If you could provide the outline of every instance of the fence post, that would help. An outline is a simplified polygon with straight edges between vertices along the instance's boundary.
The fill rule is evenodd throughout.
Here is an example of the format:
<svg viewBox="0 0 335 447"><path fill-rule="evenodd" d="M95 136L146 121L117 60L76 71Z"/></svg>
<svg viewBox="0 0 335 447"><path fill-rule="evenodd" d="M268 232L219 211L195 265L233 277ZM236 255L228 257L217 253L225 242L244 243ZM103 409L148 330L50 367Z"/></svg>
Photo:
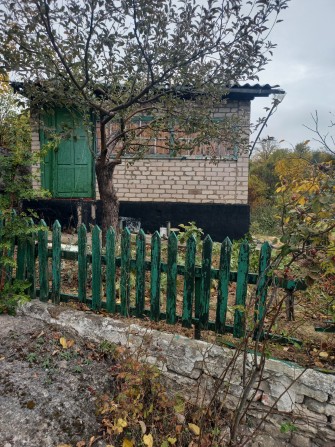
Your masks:
<svg viewBox="0 0 335 447"><path fill-rule="evenodd" d="M156 230L152 237L151 246L151 291L150 314L152 320L158 321L160 316L160 290L161 268L161 239L159 234Z"/></svg>
<svg viewBox="0 0 335 447"><path fill-rule="evenodd" d="M177 260L178 240L176 234L173 232L171 232L168 239L168 253L167 276L167 286L166 309L166 313L167 315L166 320L168 324L176 324L176 312L177 280Z"/></svg>
<svg viewBox="0 0 335 447"><path fill-rule="evenodd" d="M17 262L16 279L21 280L27 279L26 278L26 265L27 249L27 245L26 240L22 239L18 239L17 252Z"/></svg>
<svg viewBox="0 0 335 447"><path fill-rule="evenodd" d="M29 289L30 298L34 299L36 296L36 282L35 259L35 246L36 234L34 230L28 235L27 246L27 279L30 284ZM33 229L34 223L31 218L28 223L29 227Z"/></svg>
<svg viewBox="0 0 335 447"><path fill-rule="evenodd" d="M82 223L79 227L78 232L78 297L80 302L85 303L86 301L86 295L87 273L87 230L85 224Z"/></svg>
<svg viewBox="0 0 335 447"><path fill-rule="evenodd" d="M115 281L116 277L115 256L115 242L116 238L114 229L112 227L108 229L106 239L106 308L108 312L115 313L116 309L115 294Z"/></svg>
<svg viewBox="0 0 335 447"><path fill-rule="evenodd" d="M121 274L120 285L121 307L121 315L125 316L129 316L130 304L130 269L131 247L131 235L129 230L126 226L122 233L121 244Z"/></svg>
<svg viewBox="0 0 335 447"><path fill-rule="evenodd" d="M52 300L54 304L59 304L60 300L60 292L61 270L61 226L58 220L56 220L53 225L52 244Z"/></svg>
<svg viewBox="0 0 335 447"><path fill-rule="evenodd" d="M100 235L101 231L98 225L95 225L93 229L92 236L92 310L99 310L101 306L101 246Z"/></svg>
<svg viewBox="0 0 335 447"><path fill-rule="evenodd" d="M145 251L146 247L145 245L146 241L146 237L144 232L141 228L136 238L136 317L142 317L144 312L145 304Z"/></svg>
<svg viewBox="0 0 335 447"><path fill-rule="evenodd" d="M271 259L271 248L268 242L265 242L261 248L259 261L259 265L258 280L256 292L255 311L255 329L254 338L259 339L263 338L263 327L264 319L266 308L266 303L268 284L268 278L267 274Z"/></svg>
<svg viewBox="0 0 335 447"><path fill-rule="evenodd" d="M48 269L48 235L47 226L44 220L40 220L40 226L44 228L38 231L38 247L39 269L39 276L40 292L39 299L42 301L47 301L49 297Z"/></svg>
<svg viewBox="0 0 335 447"><path fill-rule="evenodd" d="M13 236L10 240L9 244L10 244L7 252L7 256L10 258L13 258L14 256L15 240ZM6 268L6 274L7 280L9 283L12 279L13 267L10 265L9 264ZM17 214L15 210L12 210L11 215L11 220L12 224L17 215Z"/></svg>
<svg viewBox="0 0 335 447"><path fill-rule="evenodd" d="M236 307L235 311L234 320L233 336L236 338L240 338L244 336L245 332L245 322L246 318L245 314L246 306L245 308L248 283L249 257L249 245L246 240L241 244L240 249L238 263L237 281L236 290L236 299L235 303Z"/></svg>
<svg viewBox="0 0 335 447"><path fill-rule="evenodd" d="M203 241L202 266L201 291L200 296L200 325L201 329L207 328L209 317L210 292L211 288L211 271L212 249L213 243L211 238L208 234Z"/></svg>
<svg viewBox="0 0 335 447"><path fill-rule="evenodd" d="M191 327L192 321L192 312L193 302L195 283L195 267L196 245L196 240L193 234L187 239L186 249L185 262L184 279L183 302L182 323L183 327Z"/></svg>
<svg viewBox="0 0 335 447"><path fill-rule="evenodd" d="M216 331L220 333L224 333L225 331L226 316L228 303L229 284L230 276L230 269L231 255L232 243L228 237L226 237L221 246L220 261L219 274L218 293L216 313Z"/></svg>

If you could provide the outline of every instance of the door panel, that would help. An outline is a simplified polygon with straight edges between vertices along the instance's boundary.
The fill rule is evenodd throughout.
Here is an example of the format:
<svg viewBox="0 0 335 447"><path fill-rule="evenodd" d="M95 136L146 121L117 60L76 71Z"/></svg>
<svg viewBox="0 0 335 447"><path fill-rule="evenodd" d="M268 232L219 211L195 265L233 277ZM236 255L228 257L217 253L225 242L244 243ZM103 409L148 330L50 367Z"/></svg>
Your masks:
<svg viewBox="0 0 335 447"><path fill-rule="evenodd" d="M43 162L44 168L44 172L42 178L43 187L48 188L52 193L53 197L75 198L84 197L94 197L93 179L93 157L89 147L88 137L83 125L83 119L77 114L61 109L57 109L53 116L53 126L56 133L61 136L60 142L56 148L48 153ZM49 124L50 124L50 117L46 117ZM45 140L48 141L48 137L45 133ZM47 178L50 179L48 185Z"/></svg>

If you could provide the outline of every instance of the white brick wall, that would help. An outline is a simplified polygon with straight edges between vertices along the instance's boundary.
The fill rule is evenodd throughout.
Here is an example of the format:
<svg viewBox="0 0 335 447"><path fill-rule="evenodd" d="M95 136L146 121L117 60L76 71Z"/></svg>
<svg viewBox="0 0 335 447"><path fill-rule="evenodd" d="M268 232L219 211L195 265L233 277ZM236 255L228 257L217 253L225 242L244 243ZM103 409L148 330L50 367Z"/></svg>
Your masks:
<svg viewBox="0 0 335 447"><path fill-rule="evenodd" d="M114 182L120 201L166 202L212 203L233 204L247 204L248 198L248 154L239 155L238 160L220 160L217 164L213 164L209 159L191 157L181 158L147 158L137 161L133 164L129 164L126 158L122 164L116 167L114 175ZM223 108L216 108L215 115L228 116L234 114L238 114L246 128L249 129L250 117L250 102L240 101L231 101ZM39 151L40 146L38 130L35 124L32 134L32 151ZM37 177L34 183L34 188L40 187L40 166L33 166L33 172ZM96 198L99 199L99 192L96 188Z"/></svg>
<svg viewBox="0 0 335 447"><path fill-rule="evenodd" d="M135 164L129 165L125 162L117 166L114 175L114 181L119 199L125 201L170 201L196 203L233 203L246 204L248 197L248 178L243 172L248 163L248 158L245 154L236 161L221 161L215 166L210 160L198 159L145 159L136 161Z"/></svg>

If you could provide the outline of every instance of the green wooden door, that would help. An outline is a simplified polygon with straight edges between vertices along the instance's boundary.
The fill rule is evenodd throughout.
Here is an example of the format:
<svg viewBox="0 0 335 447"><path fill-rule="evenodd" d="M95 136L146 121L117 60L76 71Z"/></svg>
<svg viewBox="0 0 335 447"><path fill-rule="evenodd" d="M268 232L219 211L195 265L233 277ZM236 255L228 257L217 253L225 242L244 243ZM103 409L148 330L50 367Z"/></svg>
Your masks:
<svg viewBox="0 0 335 447"><path fill-rule="evenodd" d="M42 144L48 142L52 137L52 133L61 136L60 142L53 148L48 151L42 163L42 186L50 191L53 197L66 198L90 198L94 197L93 157L92 150L93 144L89 145L88 134L85 130L83 121L78 114L64 109L57 109L52 115L50 114L44 117L45 130L42 133Z"/></svg>

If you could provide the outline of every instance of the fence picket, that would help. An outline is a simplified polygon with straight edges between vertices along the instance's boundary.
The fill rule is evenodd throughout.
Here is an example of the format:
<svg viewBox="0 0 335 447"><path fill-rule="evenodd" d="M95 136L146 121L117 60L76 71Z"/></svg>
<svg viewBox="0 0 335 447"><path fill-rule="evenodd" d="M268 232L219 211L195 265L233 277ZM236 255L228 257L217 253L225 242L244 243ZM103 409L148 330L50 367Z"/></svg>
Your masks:
<svg viewBox="0 0 335 447"><path fill-rule="evenodd" d="M167 276L167 285L166 308L166 313L167 315L166 320L168 324L176 324L176 308L177 286L177 260L178 240L176 234L173 232L171 232L168 239L168 253Z"/></svg>
<svg viewBox="0 0 335 447"><path fill-rule="evenodd" d="M183 327L191 327L192 321L192 312L193 302L195 283L195 268L196 246L196 238L192 235L188 238L186 246L185 263L184 283L183 298L183 302L182 323Z"/></svg>
<svg viewBox="0 0 335 447"><path fill-rule="evenodd" d="M24 280L26 276L26 261L27 245L26 240L21 239L18 241L17 252L17 262L16 279L20 280Z"/></svg>
<svg viewBox="0 0 335 447"><path fill-rule="evenodd" d="M200 317L199 315L200 323L200 329L207 328L209 317L210 292L211 290L211 270L212 250L213 242L210 236L208 234L203 241L202 264L201 292L200 295Z"/></svg>
<svg viewBox="0 0 335 447"><path fill-rule="evenodd" d="M235 308L234 321L233 335L236 339L244 336L245 332L245 308L247 291L248 281L249 259L249 245L245 240L240 247L238 263L237 279L236 292L236 298L235 305L239 307Z"/></svg>
<svg viewBox="0 0 335 447"><path fill-rule="evenodd" d="M42 301L47 301L49 296L48 271L48 235L47 226L44 220L40 220L40 226L46 229L38 230L38 248L39 270L39 280L40 290L39 299Z"/></svg>
<svg viewBox="0 0 335 447"><path fill-rule="evenodd" d="M14 258L15 240L15 239L16 238L12 237L9 242L9 247L7 251L7 257L10 258ZM8 265L5 270L6 272L6 278L9 283L12 280L13 268L11 265ZM11 224L13 224L13 222L17 214L15 210L12 210L11 215Z"/></svg>
<svg viewBox="0 0 335 447"><path fill-rule="evenodd" d="M101 231L98 225L95 225L92 232L92 310L99 310L101 306L101 241L100 234L101 236Z"/></svg>
<svg viewBox="0 0 335 447"><path fill-rule="evenodd" d="M53 225L52 242L52 300L54 304L59 304L60 300L60 293L61 271L61 226L58 220L56 220Z"/></svg>
<svg viewBox="0 0 335 447"><path fill-rule="evenodd" d="M216 331L222 334L225 330L226 316L227 312L228 300L229 287L230 269L231 256L232 244L228 236L223 242L221 246L220 259L219 275L217 304L216 313Z"/></svg>
<svg viewBox="0 0 335 447"><path fill-rule="evenodd" d="M160 288L161 276L160 272L161 268L161 239L159 234L156 230L152 237L151 246L151 284L150 307L150 311L151 319L157 321L159 320L160 312Z"/></svg>
<svg viewBox="0 0 335 447"><path fill-rule="evenodd" d="M79 227L78 232L78 295L79 301L85 303L86 301L87 270L87 230L85 224L82 223Z"/></svg>
<svg viewBox="0 0 335 447"><path fill-rule="evenodd" d="M115 313L116 309L115 292L116 271L115 258L115 244L116 240L115 233L114 229L112 227L108 229L106 239L106 308L108 312Z"/></svg>
<svg viewBox="0 0 335 447"><path fill-rule="evenodd" d="M129 316L130 306L130 270L131 248L131 235L129 230L126 226L122 233L121 244L121 272L120 285L121 307L121 315L125 316Z"/></svg>
<svg viewBox="0 0 335 447"><path fill-rule="evenodd" d="M141 228L136 238L136 317L142 317L144 312L145 304L145 269L146 237L144 232Z"/></svg>
<svg viewBox="0 0 335 447"><path fill-rule="evenodd" d="M27 254L26 252L27 260L27 279L30 284L29 289L30 298L34 299L36 296L36 286L35 263L35 248L36 234L33 230L28 236L27 243L26 241L27 247ZM29 227L33 229L34 223L31 218L28 223Z"/></svg>
<svg viewBox="0 0 335 447"><path fill-rule="evenodd" d="M259 273L257 286L256 291L255 314L255 320L256 324L255 333L255 338L261 338L262 336L263 328L262 328L266 305L266 301L268 285L268 278L267 274L271 259L271 248L268 242L262 244L260 253L259 264Z"/></svg>

